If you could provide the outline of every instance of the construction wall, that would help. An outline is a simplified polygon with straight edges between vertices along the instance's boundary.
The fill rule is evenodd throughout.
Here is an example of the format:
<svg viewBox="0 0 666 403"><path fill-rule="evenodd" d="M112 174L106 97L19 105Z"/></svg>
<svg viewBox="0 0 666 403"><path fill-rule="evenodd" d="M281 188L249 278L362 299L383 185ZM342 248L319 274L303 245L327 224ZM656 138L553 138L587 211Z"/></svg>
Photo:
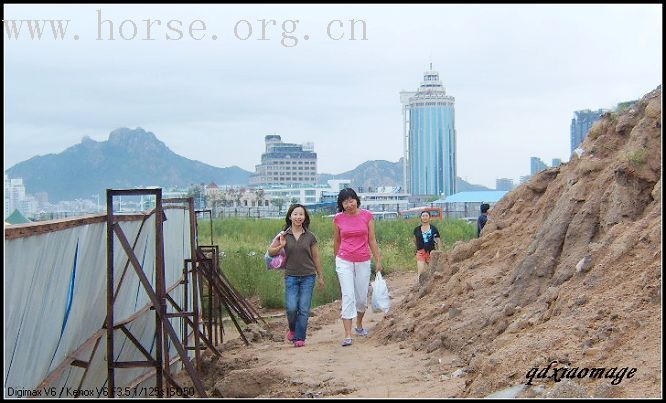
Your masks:
<svg viewBox="0 0 666 403"><path fill-rule="evenodd" d="M4 350L5 363L4 381L5 397L9 388L16 390L33 390L39 387L55 387L56 395L43 397L58 397L64 386L90 393L102 390L107 384L106 345L106 332L103 328L107 312L107 247L106 214L95 220L70 220L70 228L17 237L17 227L24 229L46 224L29 224L5 228L4 315L5 319ZM114 307L114 324L133 317L127 327L145 349L154 354L155 312L146 308L150 305L150 300L118 239L114 235L114 279L116 286L122 281ZM166 290L178 285L169 294L180 306L184 306L184 286L178 284L183 275L184 262L191 257L189 210L182 208L164 209L167 220L163 223ZM151 284L155 287L155 215L151 214L119 223ZM114 334L114 351L116 360L127 361L147 360L119 329ZM115 369L115 387L123 387L140 382L142 377L154 372L153 368ZM181 318L169 319L182 340L184 331ZM88 369L70 365L73 359L90 362ZM170 358L176 357L177 353L170 343ZM188 307L192 307L191 290L188 294ZM176 311L167 303L167 313ZM85 371L85 381L81 383Z"/></svg>

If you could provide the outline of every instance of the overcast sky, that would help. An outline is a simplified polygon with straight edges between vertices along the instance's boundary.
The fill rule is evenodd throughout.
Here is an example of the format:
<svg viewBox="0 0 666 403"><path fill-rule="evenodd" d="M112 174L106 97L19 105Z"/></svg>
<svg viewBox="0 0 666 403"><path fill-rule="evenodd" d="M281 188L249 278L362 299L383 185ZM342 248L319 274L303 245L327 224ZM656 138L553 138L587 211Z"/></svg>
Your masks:
<svg viewBox="0 0 666 403"><path fill-rule="evenodd" d="M494 188L497 177L518 178L529 173L531 156L541 157L548 165L553 158L569 159L569 129L574 110L614 107L618 102L637 99L658 86L662 79L662 5L344 5L225 5L149 6L117 5L81 6L4 6L4 169L37 155L59 153L88 136L99 141L107 140L110 132L118 127L141 128L152 132L175 153L218 167L238 166L253 172L264 149L264 135L279 134L285 142L314 143L320 173L342 173L368 160L398 161L403 155L400 91L417 89L430 62L439 73L448 95L454 96L458 176L472 183ZM24 21L17 39L7 20L69 20L64 39L55 39L49 24L40 38L31 39L28 25ZM350 20L362 21L356 24L352 41Z"/></svg>

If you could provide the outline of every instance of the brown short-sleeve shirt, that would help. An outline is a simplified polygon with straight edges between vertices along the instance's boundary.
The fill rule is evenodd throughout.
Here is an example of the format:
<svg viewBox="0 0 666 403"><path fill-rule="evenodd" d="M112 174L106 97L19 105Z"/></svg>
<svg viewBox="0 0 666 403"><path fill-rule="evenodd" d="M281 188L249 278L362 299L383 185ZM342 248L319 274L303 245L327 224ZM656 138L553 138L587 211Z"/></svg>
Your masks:
<svg viewBox="0 0 666 403"><path fill-rule="evenodd" d="M285 232L287 243L285 249L287 259L285 269L285 275L299 276L303 276L316 274L316 267L312 256L311 247L317 243L317 239L311 231L305 230L297 240L293 234L290 226Z"/></svg>

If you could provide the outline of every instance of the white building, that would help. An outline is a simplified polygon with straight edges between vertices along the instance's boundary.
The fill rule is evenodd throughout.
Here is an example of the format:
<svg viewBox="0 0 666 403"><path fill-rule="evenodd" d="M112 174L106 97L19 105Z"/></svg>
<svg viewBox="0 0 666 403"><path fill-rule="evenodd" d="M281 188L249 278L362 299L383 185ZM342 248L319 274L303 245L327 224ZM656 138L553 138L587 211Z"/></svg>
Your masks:
<svg viewBox="0 0 666 403"><path fill-rule="evenodd" d="M301 145L290 143L283 143L280 135L267 135L265 138L265 151L261 157L261 164L256 165L256 172L250 178L250 185L264 186L275 185L290 185L303 184L312 186L316 184L317 180L317 155L314 151L314 144L310 142Z"/></svg>
<svg viewBox="0 0 666 403"><path fill-rule="evenodd" d="M8 217L15 209L19 209L26 216L26 211L22 210L23 206L21 204L26 197L26 193L22 178L18 178L10 179L5 173L4 178L4 218Z"/></svg>
<svg viewBox="0 0 666 403"><path fill-rule="evenodd" d="M397 212L405 209L409 207L409 193L402 193L400 187L385 187L378 187L376 192L359 193L359 197L363 208L374 211L393 211Z"/></svg>

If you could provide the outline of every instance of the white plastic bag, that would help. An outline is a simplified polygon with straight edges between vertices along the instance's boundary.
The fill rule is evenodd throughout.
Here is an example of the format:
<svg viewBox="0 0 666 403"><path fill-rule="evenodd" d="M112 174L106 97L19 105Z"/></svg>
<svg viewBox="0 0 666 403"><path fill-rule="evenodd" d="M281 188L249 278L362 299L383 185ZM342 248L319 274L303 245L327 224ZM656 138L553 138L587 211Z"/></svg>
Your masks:
<svg viewBox="0 0 666 403"><path fill-rule="evenodd" d="M386 314L388 314L390 306L390 299L387 285L381 274L381 272L377 272L374 280L372 284L372 306L373 312L377 313L382 311Z"/></svg>

